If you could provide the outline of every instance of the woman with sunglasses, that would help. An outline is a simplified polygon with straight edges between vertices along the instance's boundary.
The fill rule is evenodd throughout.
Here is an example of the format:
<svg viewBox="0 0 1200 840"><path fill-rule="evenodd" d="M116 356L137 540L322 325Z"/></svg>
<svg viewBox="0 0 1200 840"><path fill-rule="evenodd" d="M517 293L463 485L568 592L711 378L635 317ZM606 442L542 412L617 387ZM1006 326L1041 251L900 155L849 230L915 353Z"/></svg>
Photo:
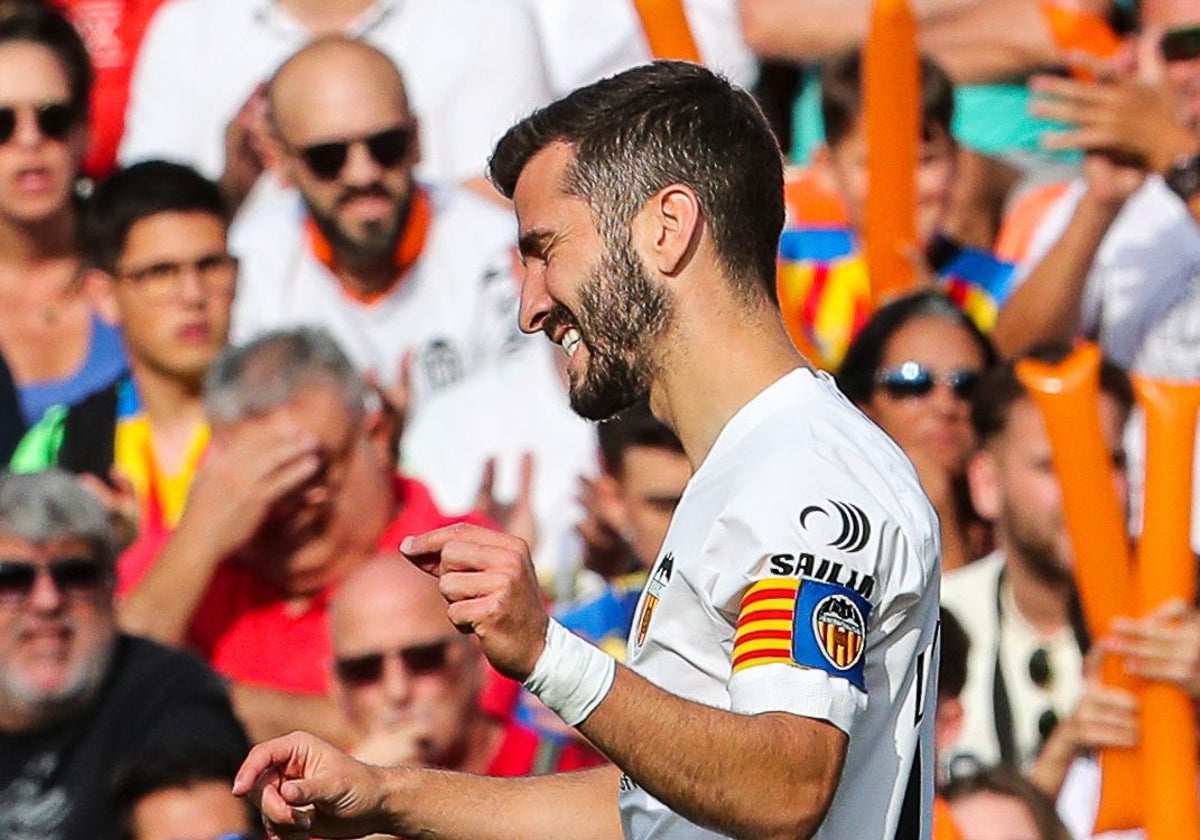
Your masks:
<svg viewBox="0 0 1200 840"><path fill-rule="evenodd" d="M69 403L117 378L126 364L117 331L99 320L85 295L79 278L82 268L76 233L78 208L73 190L87 145L87 105L92 74L83 42L68 21L38 4L19 4L0 15L0 351L16 385L23 423L33 425L51 405Z"/></svg>
<svg viewBox="0 0 1200 840"><path fill-rule="evenodd" d="M941 521L943 571L956 568L986 553L986 529L971 508L965 481L966 464L976 445L970 421L970 397L982 373L998 360L990 341L960 309L941 293L931 289L901 298L879 309L853 341L836 376L842 391L898 443L916 466L926 492L933 503Z"/></svg>

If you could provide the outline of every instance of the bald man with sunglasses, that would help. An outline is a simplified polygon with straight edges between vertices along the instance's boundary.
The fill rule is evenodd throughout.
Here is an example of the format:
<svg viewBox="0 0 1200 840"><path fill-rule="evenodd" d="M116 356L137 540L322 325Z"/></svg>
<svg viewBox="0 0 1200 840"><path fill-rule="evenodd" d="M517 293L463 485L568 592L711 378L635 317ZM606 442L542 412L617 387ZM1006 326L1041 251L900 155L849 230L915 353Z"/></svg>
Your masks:
<svg viewBox="0 0 1200 840"><path fill-rule="evenodd" d="M362 42L330 36L299 51L281 67L266 89L277 172L295 189L290 197L253 208L235 226L233 247L242 259L242 277L234 312L233 339L239 343L269 329L311 324L327 327L359 367L391 390L402 407L410 394L414 403L508 353L523 340L516 329L517 287L512 271L515 230L510 215L477 195L457 187L434 188L417 181L413 172L423 153L418 140L419 115L414 114L399 71L386 55Z"/></svg>
<svg viewBox="0 0 1200 840"><path fill-rule="evenodd" d="M339 588L328 613L333 653L329 675L334 697L358 738L351 751L356 758L376 766L417 765L495 776L526 775L536 770L541 745L537 734L511 721L503 722L481 710L479 700L488 673L476 640L458 632L449 619L436 581L398 554L381 555L355 570ZM558 770L579 766L585 755L580 748L554 751Z"/></svg>

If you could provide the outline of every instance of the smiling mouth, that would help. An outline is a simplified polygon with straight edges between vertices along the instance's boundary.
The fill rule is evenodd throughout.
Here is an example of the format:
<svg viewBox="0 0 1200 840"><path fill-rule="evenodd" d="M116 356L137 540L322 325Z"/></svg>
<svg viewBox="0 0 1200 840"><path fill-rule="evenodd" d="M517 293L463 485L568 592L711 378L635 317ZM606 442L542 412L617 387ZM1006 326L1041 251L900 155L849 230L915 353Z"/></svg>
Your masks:
<svg viewBox="0 0 1200 840"><path fill-rule="evenodd" d="M571 327L565 331L560 341L562 348L568 357L571 358L582 344L582 337L580 332L577 328Z"/></svg>

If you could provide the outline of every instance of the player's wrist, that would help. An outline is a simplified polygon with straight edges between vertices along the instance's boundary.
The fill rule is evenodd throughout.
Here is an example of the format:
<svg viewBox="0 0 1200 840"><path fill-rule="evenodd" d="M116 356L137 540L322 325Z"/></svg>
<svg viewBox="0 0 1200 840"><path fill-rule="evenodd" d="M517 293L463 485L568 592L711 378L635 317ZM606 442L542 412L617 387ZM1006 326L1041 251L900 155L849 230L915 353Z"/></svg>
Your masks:
<svg viewBox="0 0 1200 840"><path fill-rule="evenodd" d="M577 726L585 720L606 697L615 679L616 663L613 658L571 632L551 618L547 626L544 647L532 671L522 684L570 726Z"/></svg>

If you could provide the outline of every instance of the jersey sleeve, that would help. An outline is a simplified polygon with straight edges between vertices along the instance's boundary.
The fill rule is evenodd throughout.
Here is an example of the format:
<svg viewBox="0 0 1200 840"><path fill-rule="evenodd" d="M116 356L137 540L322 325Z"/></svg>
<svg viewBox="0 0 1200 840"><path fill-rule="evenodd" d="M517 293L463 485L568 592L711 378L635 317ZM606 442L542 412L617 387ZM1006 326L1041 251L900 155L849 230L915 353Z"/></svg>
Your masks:
<svg viewBox="0 0 1200 840"><path fill-rule="evenodd" d="M715 604L733 626L729 689L732 710L748 714L782 711L828 721L849 734L868 701L867 659L880 631L876 613L888 605L881 602L881 547L893 544L898 530L864 489L832 475L825 482L810 465L785 466L777 463L738 493L716 524L707 550L731 560L715 585Z"/></svg>

